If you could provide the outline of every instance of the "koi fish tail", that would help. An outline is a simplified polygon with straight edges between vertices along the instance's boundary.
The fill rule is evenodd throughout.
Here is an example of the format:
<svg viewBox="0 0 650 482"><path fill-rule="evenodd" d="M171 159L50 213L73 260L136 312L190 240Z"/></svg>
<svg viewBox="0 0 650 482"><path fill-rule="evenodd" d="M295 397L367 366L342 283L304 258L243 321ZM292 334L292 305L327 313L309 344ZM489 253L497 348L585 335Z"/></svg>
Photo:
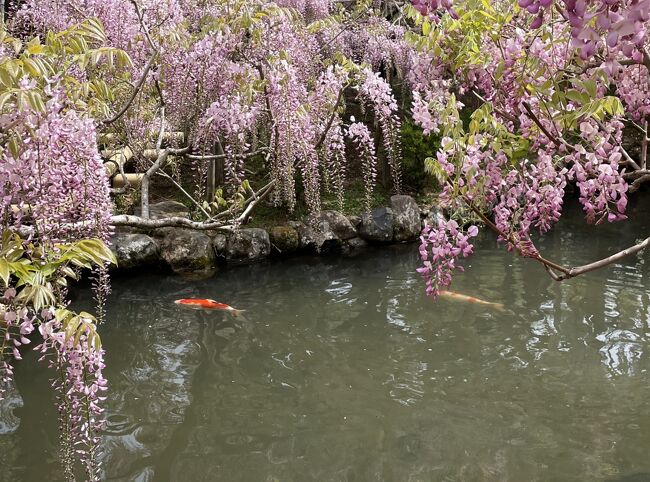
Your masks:
<svg viewBox="0 0 650 482"><path fill-rule="evenodd" d="M489 302L478 299L473 299L468 301L472 302L476 302L476 303L484 305L494 309L498 311L504 312L507 311L503 303Z"/></svg>
<svg viewBox="0 0 650 482"><path fill-rule="evenodd" d="M233 317L237 317L241 315L242 313L246 311L247 310L243 310L232 308L228 310L232 315Z"/></svg>

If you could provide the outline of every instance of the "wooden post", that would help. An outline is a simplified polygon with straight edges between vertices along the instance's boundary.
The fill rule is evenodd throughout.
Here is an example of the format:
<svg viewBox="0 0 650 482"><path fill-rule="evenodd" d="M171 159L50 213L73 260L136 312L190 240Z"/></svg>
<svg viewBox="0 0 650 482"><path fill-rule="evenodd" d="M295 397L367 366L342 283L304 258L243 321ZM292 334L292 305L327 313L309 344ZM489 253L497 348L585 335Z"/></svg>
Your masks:
<svg viewBox="0 0 650 482"><path fill-rule="evenodd" d="M206 195L208 202L213 202L217 186L221 186L225 183L224 174L225 165L223 157L216 159L210 159L209 162L207 175L208 177ZM222 156L224 153L221 143L217 140L214 150L217 155Z"/></svg>
<svg viewBox="0 0 650 482"><path fill-rule="evenodd" d="M211 203L214 199L216 190L215 182L216 170L216 160L211 158L208 162L207 179L206 201Z"/></svg>
<svg viewBox="0 0 650 482"><path fill-rule="evenodd" d="M225 158L222 157L216 160L215 171L215 182L217 186L221 186L225 184ZM216 146L217 155L223 156L224 152L221 143L219 142Z"/></svg>
<svg viewBox="0 0 650 482"><path fill-rule="evenodd" d="M391 179L390 172L390 166L388 160L388 153L383 148L383 133L382 133L376 116L374 116L374 140L376 148L376 154L378 166L377 167L380 177L379 181L384 188L388 188Z"/></svg>
<svg viewBox="0 0 650 482"><path fill-rule="evenodd" d="M112 187L115 189L121 189L126 185L126 181L128 181L129 185L134 187L139 186L141 182L143 177L144 177L144 173L126 173L124 179L121 175L115 176L112 180Z"/></svg>
<svg viewBox="0 0 650 482"><path fill-rule="evenodd" d="M104 162L104 167L109 178L111 178L119 174L120 170L124 168L124 164L130 160L133 156L132 150L128 146L114 150L102 151L102 157L107 158L109 160Z"/></svg>

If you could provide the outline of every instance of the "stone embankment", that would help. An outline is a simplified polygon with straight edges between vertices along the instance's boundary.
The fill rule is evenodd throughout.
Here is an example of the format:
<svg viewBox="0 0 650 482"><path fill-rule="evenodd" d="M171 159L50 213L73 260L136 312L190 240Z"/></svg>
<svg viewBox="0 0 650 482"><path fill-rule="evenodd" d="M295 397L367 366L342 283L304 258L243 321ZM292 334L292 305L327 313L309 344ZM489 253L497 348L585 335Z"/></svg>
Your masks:
<svg viewBox="0 0 650 482"><path fill-rule="evenodd" d="M412 197L403 195L391 196L391 205L375 209L360 216L346 216L340 212L329 210L308 218L301 222L290 221L283 225L265 229L243 227L233 234L177 228L161 228L146 232L130 228L118 230L112 237L112 248L119 262L118 269L125 270L147 266L162 266L180 274L212 274L220 265L255 262L271 256L282 256L300 253L318 255L343 255L357 253L370 244L382 244L411 242L418 239L424 220L437 215L435 210L421 209ZM187 207L173 200L150 205L150 218L157 219L174 216L190 216Z"/></svg>

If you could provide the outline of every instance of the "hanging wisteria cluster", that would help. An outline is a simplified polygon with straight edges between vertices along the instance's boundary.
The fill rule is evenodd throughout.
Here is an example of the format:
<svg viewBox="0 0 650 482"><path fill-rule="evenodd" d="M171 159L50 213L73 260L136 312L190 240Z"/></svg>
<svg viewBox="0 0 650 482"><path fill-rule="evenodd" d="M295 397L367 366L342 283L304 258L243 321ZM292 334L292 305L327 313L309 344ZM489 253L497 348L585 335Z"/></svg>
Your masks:
<svg viewBox="0 0 650 482"><path fill-rule="evenodd" d="M5 116L4 122L14 125L14 135L19 136L23 146L15 155L11 149L3 149L0 165L0 193L4 201L0 206L0 217L6 227L18 228L25 222L33 226L41 242L55 242L92 237L107 238L112 207L108 192L108 181L97 147L97 136L94 122L71 109L65 109L66 99L61 90L55 85L45 88L45 95L49 96L41 113L30 106ZM32 88L36 85L23 84L23 88Z"/></svg>
<svg viewBox="0 0 650 482"><path fill-rule="evenodd" d="M546 232L560 219L566 185L575 184L588 222L624 220L628 193L650 178L647 155L650 107L649 0L415 0L412 7L393 2L337 2L330 0L89 0L85 1L25 0L7 23L18 39L3 38L0 49L0 217L2 224L0 331L3 336L0 371L3 383L13 375L12 364L37 328L44 340L38 348L56 371L63 460L68 481L76 478L75 464L81 460L88 481L100 478L98 431L101 427L103 353L92 314L67 312L65 279L76 274L71 265L96 268L100 320L107 290L105 267L112 257L103 244L90 238L108 239L112 217L108 183L99 152L132 152L141 175L142 223L147 220L149 178L158 171L182 187L177 173L191 165L197 193L181 192L200 209L201 222L221 228L238 226L256 203L266 198L291 210L302 202L313 214L321 209L323 190L333 192L342 210L345 188L354 178L363 181L366 209L370 208L378 173L390 174L393 192L402 190L400 129L406 112L424 131L440 138L440 150L426 165L442 186L439 200L449 216L424 229L420 251L428 293L434 296L449 285L462 257L470 256L479 225L488 226L511 249L542 262L556 280L574 273L545 259L530 238L533 231ZM219 204L223 211L208 213L201 202L218 161L223 167L224 195L245 201ZM639 152L627 152L622 143L629 130L642 137ZM253 188L246 176L253 171L264 184ZM172 163L172 175L163 170Z"/></svg>
<svg viewBox="0 0 650 482"><path fill-rule="evenodd" d="M353 122L348 126L347 134L354 146L362 162L364 181L365 186L373 186L377 174L377 162L374 145L369 129L364 123ZM366 190L365 205L368 210L371 203L372 190Z"/></svg>
<svg viewBox="0 0 650 482"><path fill-rule="evenodd" d="M340 135L346 127L345 106L355 88L359 99L374 117L381 133L381 141L395 192L401 191L400 162L401 158L399 109L387 76L394 75L404 79L413 60L413 49L405 40L405 27L395 25L362 3L347 9L329 0L272 3L267 1L244 2L233 0L221 2L168 1L163 3L120 0L114 9L92 1L78 6L57 3L56 7L48 0L30 0L19 16L20 20L44 30L60 28L77 21L80 14L98 17L106 26L107 41L127 51L134 62L132 76L146 75L138 99L139 109L131 109L119 120L131 148L143 151L147 145L136 142L163 127L166 131L186 132L195 172L206 173L211 156L221 155L224 160L224 171L231 193L236 192L244 179L248 160L260 154L275 186L271 194L273 201L293 209L297 202L297 179L301 180L305 203L311 212L320 211L322 190L326 187L334 189L338 200L342 199L347 167L345 147ZM165 117L161 124L160 113L163 104ZM203 180L198 180L199 191L203 192ZM57 10L51 18L45 12ZM150 60L151 69L143 68ZM142 163L143 170L151 166Z"/></svg>
<svg viewBox="0 0 650 482"><path fill-rule="evenodd" d="M76 278L79 268L102 270L115 259L105 244L111 232L110 221L112 209L106 172L98 150L97 124L92 115L99 103L89 106L90 89L98 85L79 64L79 56L94 55L95 66L104 55L116 54L112 49L98 50L104 35L95 22L89 21L47 38L45 43L35 40L25 43L5 35L4 40L11 48L0 52L0 195L0 287L0 397L14 375L13 365L37 329L44 341L36 348L55 370L53 386L56 391L61 433L61 458L67 480L75 480L78 461L83 464L86 480L100 480L100 467L98 461L99 433L102 423L100 403L107 384L102 375L104 353L96 332L97 320L89 314L76 315L67 309L67 283L70 278Z"/></svg>
<svg viewBox="0 0 650 482"><path fill-rule="evenodd" d="M424 17L413 17L422 24L422 34L411 39L431 60L412 69L415 91L412 117L427 132L439 132L443 137L438 155L428 166L444 185L440 200L459 224L477 220L498 233L500 239L523 256L540 260L556 280L575 275L571 270L544 259L531 240L533 228L546 233L561 217L565 186L575 182L588 223L624 220L628 191L637 189L648 173L646 161L649 67L647 27L649 23L650 3L643 1L508 1L483 3L470 0L451 4L423 3L413 4ZM428 227L422 237L423 273L430 293L449 285L457 251L453 245L454 234L442 225ZM642 134L640 154L628 153L622 143L624 127ZM473 111L469 125L461 123L459 97L480 106Z"/></svg>
<svg viewBox="0 0 650 482"><path fill-rule="evenodd" d="M101 402L105 399L103 393L107 388L107 382L102 373L104 366L104 350L99 346L93 329L95 320L80 315L78 322L82 327L73 338L67 333L62 321L56 318L51 310L44 310L39 328L43 341L36 349L42 354L41 360L48 359L50 367L58 373L52 383L57 392L57 397L63 465L67 478L74 479L74 461L80 457L86 474L86 480L99 482L101 473L98 460L100 444L99 433L103 425Z"/></svg>
<svg viewBox="0 0 650 482"><path fill-rule="evenodd" d="M391 22L369 3L344 5L330 0L277 1L113 0L74 2L31 0L9 3L11 15L6 26L17 37L0 44L0 124L4 132L0 142L0 216L4 233L0 271L4 291L0 303L4 341L0 360L3 383L13 376L12 360L20 359L20 349L37 329L44 341L37 347L56 372L54 382L60 419L62 458L66 479L76 480L83 466L86 480L100 479L98 434L102 425L101 408L106 382L102 375L104 350L94 329L102 318L108 288L105 264L113 259L106 247L92 238L108 241L114 219L106 171L99 152L133 152L137 168L147 176L164 169L171 155L188 155L198 193L206 192L207 165L220 159L226 184L221 193L234 196L246 192L255 202L268 195L274 203L292 209L302 202L313 214L321 209L323 190L333 192L342 210L350 165L360 166L369 209L379 169L387 170L395 193L401 190L400 110L392 85L404 83L417 54L406 38L408 27ZM75 315L67 310L65 279L78 275L75 266L95 268L99 317L85 313ZM264 189L253 190L246 178L252 167L263 172ZM234 226L241 222L232 206L219 215ZM360 120L348 117L348 103L361 104ZM209 216L196 199L182 191Z"/></svg>

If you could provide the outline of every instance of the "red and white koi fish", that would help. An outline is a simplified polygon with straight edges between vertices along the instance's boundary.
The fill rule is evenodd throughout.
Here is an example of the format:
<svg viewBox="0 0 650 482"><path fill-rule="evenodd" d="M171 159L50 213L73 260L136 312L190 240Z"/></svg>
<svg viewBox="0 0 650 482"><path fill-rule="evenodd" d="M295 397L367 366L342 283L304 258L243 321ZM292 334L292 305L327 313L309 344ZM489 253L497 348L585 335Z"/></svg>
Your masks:
<svg viewBox="0 0 650 482"><path fill-rule="evenodd" d="M188 299L183 299L175 300L174 303L187 308L199 310L221 310L229 312L236 317L241 314L244 310L235 309L229 305L210 299L190 298Z"/></svg>
<svg viewBox="0 0 650 482"><path fill-rule="evenodd" d="M439 296L455 300L478 304L491 307L497 310L501 311L505 311L504 305L500 303L491 302L487 301L474 297L451 291L441 290Z"/></svg>

